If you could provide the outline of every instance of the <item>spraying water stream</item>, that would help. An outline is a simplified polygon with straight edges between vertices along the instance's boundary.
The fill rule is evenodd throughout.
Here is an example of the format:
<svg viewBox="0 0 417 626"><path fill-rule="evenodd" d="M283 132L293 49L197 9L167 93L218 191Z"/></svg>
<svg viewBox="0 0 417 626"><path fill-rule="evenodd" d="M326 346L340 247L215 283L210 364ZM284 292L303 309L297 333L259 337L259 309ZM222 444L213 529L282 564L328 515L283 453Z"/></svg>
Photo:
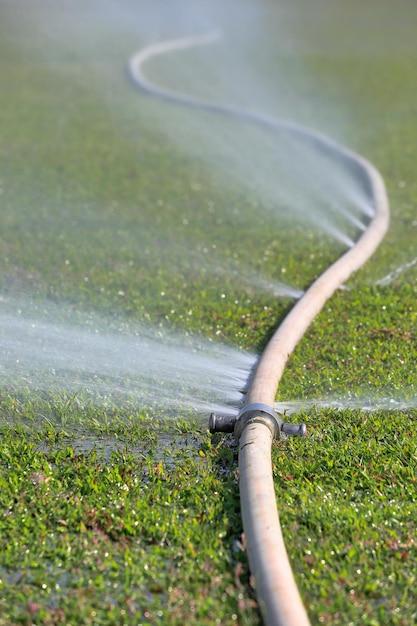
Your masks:
<svg viewBox="0 0 417 626"><path fill-rule="evenodd" d="M22 303L17 307L9 303L9 313L0 313L0 340L2 347L2 359L0 365L0 387L11 390L28 389L34 391L82 393L98 404L128 404L149 409L160 415L178 415L192 411L206 413L214 407L226 413L235 413L240 403L243 389L255 360L255 355L218 343L211 342L200 337L185 335L136 324L127 327L93 315L78 323L58 322L46 319L44 307L42 317L30 316L22 312ZM58 307L50 307L48 318L65 319L65 312Z"/></svg>
<svg viewBox="0 0 417 626"><path fill-rule="evenodd" d="M138 404L176 411L217 409L224 412L235 411L241 400L240 393L256 360L256 356L228 347L174 333L163 333L144 325L137 325L133 331L108 330L108 320L96 321L93 328L67 321L57 322L24 306L25 315L10 311L1 313L1 338L4 348L0 372L0 384L17 388L21 384L34 389L49 390L63 389L70 391L86 390L99 401L111 396L133 400ZM278 212L280 207L302 223L314 224L333 239L348 247L353 244L354 235L363 231L374 210L362 182L344 171L343 162L336 167L329 155L315 153L313 143L306 147L299 141L288 141L288 132L297 133L297 125L233 106L204 103L199 99L158 87L143 74L143 64L155 56L169 54L214 41L211 35L171 40L145 47L130 60L132 77L150 92L172 101L183 101L211 112L222 111L237 119L242 127L254 122L267 131L263 140L268 150L258 152L250 161L250 177L246 157L232 142L230 146L221 143L227 158L231 158L230 174L245 184L253 182L269 202L269 210ZM257 291L269 293L275 297L299 298L304 292L293 285L270 279L243 265L237 269L219 261L204 260L209 271L219 276L226 275ZM202 135L209 145L216 142L216 137L210 137L211 128L206 128ZM119 15L114 28L127 28L125 20ZM330 167L333 175L324 179L322 172ZM268 163L273 148L276 161ZM168 136L172 137L176 129L171 127ZM276 142L281 145L280 154L276 150ZM119 9L114 5L111 10L117 14ZM285 176L291 184L285 188Z"/></svg>
<svg viewBox="0 0 417 626"><path fill-rule="evenodd" d="M339 397L335 398L329 397L307 400L288 400L275 403L275 407L277 411L290 415L308 411L312 409L357 410L366 412L389 411L405 411L417 408L417 397L394 397L379 395L375 392L374 395L369 395L369 389L367 396L347 397Z"/></svg>
<svg viewBox="0 0 417 626"><path fill-rule="evenodd" d="M166 88L161 87L148 79L144 72L145 64L158 57L213 43L219 39L220 33L216 31L203 35L185 37L152 44L133 55L129 62L129 70L134 83L147 93L172 103L227 116L244 124L252 124L267 132L268 141L256 154L257 166L251 173L251 180L259 180L260 193L266 197L270 192L275 212L281 207L291 208L292 218L317 227L345 246L350 247L354 245L354 241L339 223L341 218L360 232L366 229L365 220L373 215L372 203L359 178L354 183L344 162L335 159L335 154L341 153L335 143L317 132L305 133L306 129L291 121L274 117L237 106L208 101ZM245 169L244 161L239 160L239 154L229 154L230 161L235 165L228 173L233 175L234 170L240 174L240 181L247 186L248 180L242 180L241 174ZM270 184L278 174L281 183L271 190ZM278 151L271 146L274 137L280 147ZM332 175L322 176L325 170L330 170ZM263 151L268 155L269 162L264 161ZM228 150L223 142L222 148ZM302 168L294 164L303 164Z"/></svg>
<svg viewBox="0 0 417 626"><path fill-rule="evenodd" d="M417 265L417 256L408 262L402 264L398 267L393 270L383 277L375 282L376 285L381 286L385 286L389 285L393 282L401 275Z"/></svg>

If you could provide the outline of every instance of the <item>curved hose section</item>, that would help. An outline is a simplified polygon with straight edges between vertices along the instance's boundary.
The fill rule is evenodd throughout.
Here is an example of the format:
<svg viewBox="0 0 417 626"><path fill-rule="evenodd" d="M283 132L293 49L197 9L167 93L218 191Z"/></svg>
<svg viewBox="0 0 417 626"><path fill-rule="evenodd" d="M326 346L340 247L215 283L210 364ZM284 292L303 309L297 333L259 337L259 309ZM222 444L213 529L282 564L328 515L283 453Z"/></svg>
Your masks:
<svg viewBox="0 0 417 626"><path fill-rule="evenodd" d="M183 38L151 45L134 55L129 62L130 74L136 84L150 94L172 102L235 117L277 130L288 132L297 139L309 143L316 149L340 161L358 177L366 188L370 201L368 214L370 221L365 231L351 248L316 279L282 322L259 359L247 397L247 403L261 403L273 406L278 385L289 357L313 320L333 293L373 254L386 233L389 222L389 206L383 179L374 166L364 158L322 134L289 121L276 119L232 106L206 102L186 95L162 89L148 81L142 70L143 64L151 58L162 54L212 42L219 35L209 35ZM273 432L260 415L259 421L250 421L241 433L239 451L241 509L251 571L255 578L258 601L266 624L273 626L307 626L309 621L296 585L283 540L276 503L271 461L271 448Z"/></svg>

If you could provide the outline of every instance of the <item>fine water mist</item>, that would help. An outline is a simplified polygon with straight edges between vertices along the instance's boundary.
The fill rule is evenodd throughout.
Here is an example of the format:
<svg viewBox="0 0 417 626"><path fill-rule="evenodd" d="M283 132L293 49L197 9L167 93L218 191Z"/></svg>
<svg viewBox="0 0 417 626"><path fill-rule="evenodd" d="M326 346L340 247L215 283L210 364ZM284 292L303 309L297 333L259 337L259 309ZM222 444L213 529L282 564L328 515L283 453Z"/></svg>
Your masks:
<svg viewBox="0 0 417 626"><path fill-rule="evenodd" d="M366 412L387 411L405 411L417 408L417 398L415 395L399 397L387 396L380 395L375 390L371 395L371 390L368 390L368 395L361 395L349 397L331 397L307 400L294 400L282 401L275 403L275 409L281 413L290 415L310 411L315 409L352 410L358 410Z"/></svg>
<svg viewBox="0 0 417 626"><path fill-rule="evenodd" d="M402 264L381 278L374 283L379 286L386 286L392 283L400 276L417 265L417 256L409 261Z"/></svg>
<svg viewBox="0 0 417 626"><path fill-rule="evenodd" d="M37 392L60 393L64 392L79 393L94 403L121 406L128 403L142 409L151 409L154 414L163 415L199 413L215 410L234 413L241 402L242 394L256 356L222 344L208 341L202 338L139 325L117 324L93 314L75 324L67 321L55 322L51 320L68 318L68 314L58 307L42 308L43 316L27 316L23 311L27 310L27 304L21 303L16 307L8 303L9 312L0 314L0 340L2 347L2 358L0 364L0 387L18 392L23 389Z"/></svg>
<svg viewBox="0 0 417 626"><path fill-rule="evenodd" d="M252 268L252 250L263 252L275 236L283 257L316 233L337 256L361 235L374 211L365 184L342 162L338 162L275 125L273 121L300 117L303 124L315 126L315 113L324 125L326 102L317 97L312 105L308 96L308 72L296 58L298 42L291 39L287 13L279 11L275 34L268 45L263 36L271 11L270 2L175 2L167 4L158 0L89 2L40 0L4 0L5 18L10 26L10 50L19 38L18 63L25 65L28 87L35 76L31 66L41 67L38 90L54 96L53 141L59 148L77 130L78 94L93 93L92 119L99 114L97 101L106 114L82 147L94 158L99 142L103 164L111 163L99 174L97 187L81 177L74 163L66 164L64 150L57 153L65 175L55 175L54 155L38 156L38 144L34 153L26 156L22 176L28 175L22 213L17 215L10 200L7 216L12 234L17 237L39 231L39 258L55 245L49 263L70 268L78 262L82 266L80 291L88 289L91 256L81 254L95 247L94 264L100 278L107 272L122 280L137 265L153 279L157 274L153 260L181 272L181 263L171 261L176 256L210 275L274 297L300 298L304 285L283 283L260 270L261 253ZM0 313L1 362L0 387L17 391L25 387L34 391L86 393L99 403L130 403L162 413L222 411L235 413L257 356L225 345L140 323L118 326L96 312L88 321L69 319L59 304L52 312L34 308L29 297L23 306L12 304ZM116 136L120 134L135 163L143 159L141 141L148 128L200 172L212 191L227 194L227 201L213 209L191 178L187 187L198 196L187 215L182 214L185 184L171 175L172 204L155 196L168 180L158 177L161 156L154 144L146 154L154 166L135 197L130 194L128 166L120 167L120 197L105 194L107 172L119 164L111 160L113 147L106 134L109 125ZM159 42L167 42L163 54L149 56L138 69L163 92L173 92L255 114L267 124L180 107L147 96L133 85L126 71L129 58ZM179 46L174 42L213 31L218 29L222 36L205 46ZM349 134L342 106L331 126L341 140ZM9 248L17 274L25 275L19 264L19 246ZM59 99L59 85L67 86L70 102L65 110ZM58 180L54 203L49 205L51 180ZM72 256L69 261L60 242L70 240ZM35 260L28 258L29 280L43 269L32 270ZM156 197L145 211L141 193ZM72 302L78 302L75 287L67 287ZM216 248L215 254L200 255L198 251ZM236 217L229 197L240 207ZM45 133L49 132L50 117L46 116ZM15 192L23 188L20 177ZM142 262L149 252L149 263Z"/></svg>
<svg viewBox="0 0 417 626"><path fill-rule="evenodd" d="M222 91L206 99L194 95L201 80L212 85L213 68L207 70L207 59L202 71L192 63L196 48L216 45L220 36L216 32L158 42L140 50L130 58L129 67L133 81L143 90L160 99L168 106L172 103L192 109L188 118L186 134L176 132L174 113L170 112L156 123L161 125L170 140L178 143L194 157L208 160L211 166L227 174L227 181L234 181L262 199L264 208L274 217L285 216L322 231L338 242L349 247L353 245L353 238L366 229L366 221L373 213L372 201L353 172L349 171L345 162L339 163L334 157L324 154L298 133L296 125L286 119L275 118L262 112L262 100L256 104L256 94L262 94L262 87L254 81L251 91L255 96L255 102L250 109L227 101ZM154 58L160 63L165 56L173 73L179 70L175 60L179 56L180 67L178 81L181 85L181 66L190 62L194 68L193 76L189 77L189 90L166 87L159 81L149 79L143 66L151 65ZM222 47L222 73L228 65L228 41ZM218 114L227 116L226 123L215 118ZM230 80L236 75L235 68L230 67Z"/></svg>
<svg viewBox="0 0 417 626"><path fill-rule="evenodd" d="M70 3L64 2L58 7L48 0L34 0L27 11L18 1L11 26L25 33L29 28L34 41L43 42L30 52L52 73L64 72L68 81L98 92L112 119L114 126L122 129L125 116L136 114L147 118L148 124L188 157L204 165L222 186L244 190L249 197L257 197L259 207L246 226L261 218L269 221L271 229L280 230L289 222L305 225L305 234L311 231L325 233L340 248L349 247L365 227L373 208L360 180L342 164L317 152L309 145L279 130L263 129L237 119L221 119L209 112L192 111L146 97L130 85L125 74L128 60L135 53L163 43L157 54L145 57L142 66L135 69L148 77L149 82L158 86L160 93L178 92L200 101L206 101L256 113L265 119L289 119L305 109L304 97L296 95L296 83L302 92L303 75L298 62L295 82L293 62L288 63L288 49L282 47L290 38L288 8L280 9L275 42L282 57L272 67L270 58L265 71L273 72L268 82L262 73L262 60L275 53L262 40L271 12L268 3L240 2L223 3L181 2L168 7L159 2L96 2L80 5L80 12L71 11ZM193 40L214 29L220 33L218 40L194 46ZM138 214L138 247L142 239L141 218ZM193 242L189 241L183 256L193 251ZM299 41L293 40L292 51L295 59ZM79 75L79 67L85 67L84 78ZM164 224L163 219L158 228L163 236ZM211 259L205 259L204 264L210 268ZM315 106L326 108L325 100ZM130 140L134 146L136 140L133 135ZM191 45L180 44L188 39Z"/></svg>
<svg viewBox="0 0 417 626"><path fill-rule="evenodd" d="M11 393L26 392L56 394L79 394L80 398L102 407L119 406L151 411L154 416L199 415L204 418L212 411L235 415L244 400L244 393L252 371L256 364L257 356L221 343L161 327L157 329L125 320L107 319L96 314L77 313L51 303L36 304L3 300L4 311L0 315L0 341L2 348L2 358L0 364L0 388ZM319 409L377 411L405 411L417 408L417 399L413 393L383 395L383 391L368 389L364 394L358 389L356 395L311 399L285 400L275 403L276 411L289 415Z"/></svg>

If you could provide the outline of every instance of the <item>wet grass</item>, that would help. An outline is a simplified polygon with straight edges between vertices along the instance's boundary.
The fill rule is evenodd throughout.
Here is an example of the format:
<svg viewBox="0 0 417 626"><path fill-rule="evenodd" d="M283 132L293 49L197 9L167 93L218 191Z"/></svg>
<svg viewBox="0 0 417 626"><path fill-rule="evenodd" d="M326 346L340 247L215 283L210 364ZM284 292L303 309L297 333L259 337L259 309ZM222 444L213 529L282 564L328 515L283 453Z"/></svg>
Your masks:
<svg viewBox="0 0 417 626"><path fill-rule="evenodd" d="M194 259L202 257L261 270L266 276L303 287L340 252L340 247L313 233L303 238L301 228L252 217L264 213L256 198L231 186L220 185L204 163L187 157L149 124L154 107L177 123L188 116L142 98L126 83L122 69L127 56L142 43L132 37L106 53L107 96L82 78L89 67L63 52L54 67L36 60L40 41L20 41L6 32L0 39L3 94L0 114L1 242L0 274L3 297L64 303L71 315L94 308L105 314L186 328L251 349L260 349L289 305L238 283L235 275L216 275ZM198 418L165 419L132 407L98 406L78 396L4 392L0 399L0 624L258 624L260 620L247 568L238 502L236 452L227 438L210 439ZM277 494L284 534L302 593L315 624L407 625L417 622L415 566L417 412L375 412L320 410L303 416L311 435L304 441L278 442L273 454ZM321 52L304 51L301 60L316 79L307 86L300 119L331 130L333 118L325 115L344 101L353 119L349 142L373 160L386 178L392 207L392 225L386 241L371 262L327 305L291 359L280 389L281 399L353 393L416 397L416 267L386 287L371 286L373 281L414 256L417 225L415 50L390 54L348 51L330 55L323 45ZM328 108L311 111L307 103L321 101L325 85Z"/></svg>
<svg viewBox="0 0 417 626"><path fill-rule="evenodd" d="M95 451L80 455L72 446L41 453L29 439L2 433L0 470L2 517L0 538L2 558L1 578L0 623L66 624L70 623L97 624L180 623L192 619L201 624L235 623L238 615L253 614L253 604L245 591L240 602L235 589L246 589L248 575L242 548L235 539L239 521L238 499L229 496L236 491L233 456L224 445L213 455L211 443L207 436L200 438L198 450L189 449L169 455L168 463L149 451L147 455L118 451L104 461Z"/></svg>

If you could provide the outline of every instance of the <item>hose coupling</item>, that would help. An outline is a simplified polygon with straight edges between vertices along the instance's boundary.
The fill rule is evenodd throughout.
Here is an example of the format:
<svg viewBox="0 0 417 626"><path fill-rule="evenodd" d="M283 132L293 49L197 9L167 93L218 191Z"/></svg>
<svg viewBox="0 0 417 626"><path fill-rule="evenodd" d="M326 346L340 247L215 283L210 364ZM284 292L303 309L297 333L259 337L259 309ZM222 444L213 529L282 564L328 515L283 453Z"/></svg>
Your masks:
<svg viewBox="0 0 417 626"><path fill-rule="evenodd" d="M241 410L238 415L224 415L215 413L211 413L209 420L209 429L211 433L220 432L229 433L233 432L238 440L243 430L248 424L260 422L265 424L270 430L273 437L285 438L288 436L294 436L305 437L307 433L306 424L295 424L284 422L280 414L275 411L273 407L262 403L251 403L244 406Z"/></svg>
<svg viewBox="0 0 417 626"><path fill-rule="evenodd" d="M272 406L261 403L250 403L243 407L238 416L235 426L234 431L236 438L240 438L243 430L249 423L263 423L270 429L271 433L274 438L285 438L288 436L306 436L307 430L305 424L292 424L283 421L281 414L277 413Z"/></svg>

